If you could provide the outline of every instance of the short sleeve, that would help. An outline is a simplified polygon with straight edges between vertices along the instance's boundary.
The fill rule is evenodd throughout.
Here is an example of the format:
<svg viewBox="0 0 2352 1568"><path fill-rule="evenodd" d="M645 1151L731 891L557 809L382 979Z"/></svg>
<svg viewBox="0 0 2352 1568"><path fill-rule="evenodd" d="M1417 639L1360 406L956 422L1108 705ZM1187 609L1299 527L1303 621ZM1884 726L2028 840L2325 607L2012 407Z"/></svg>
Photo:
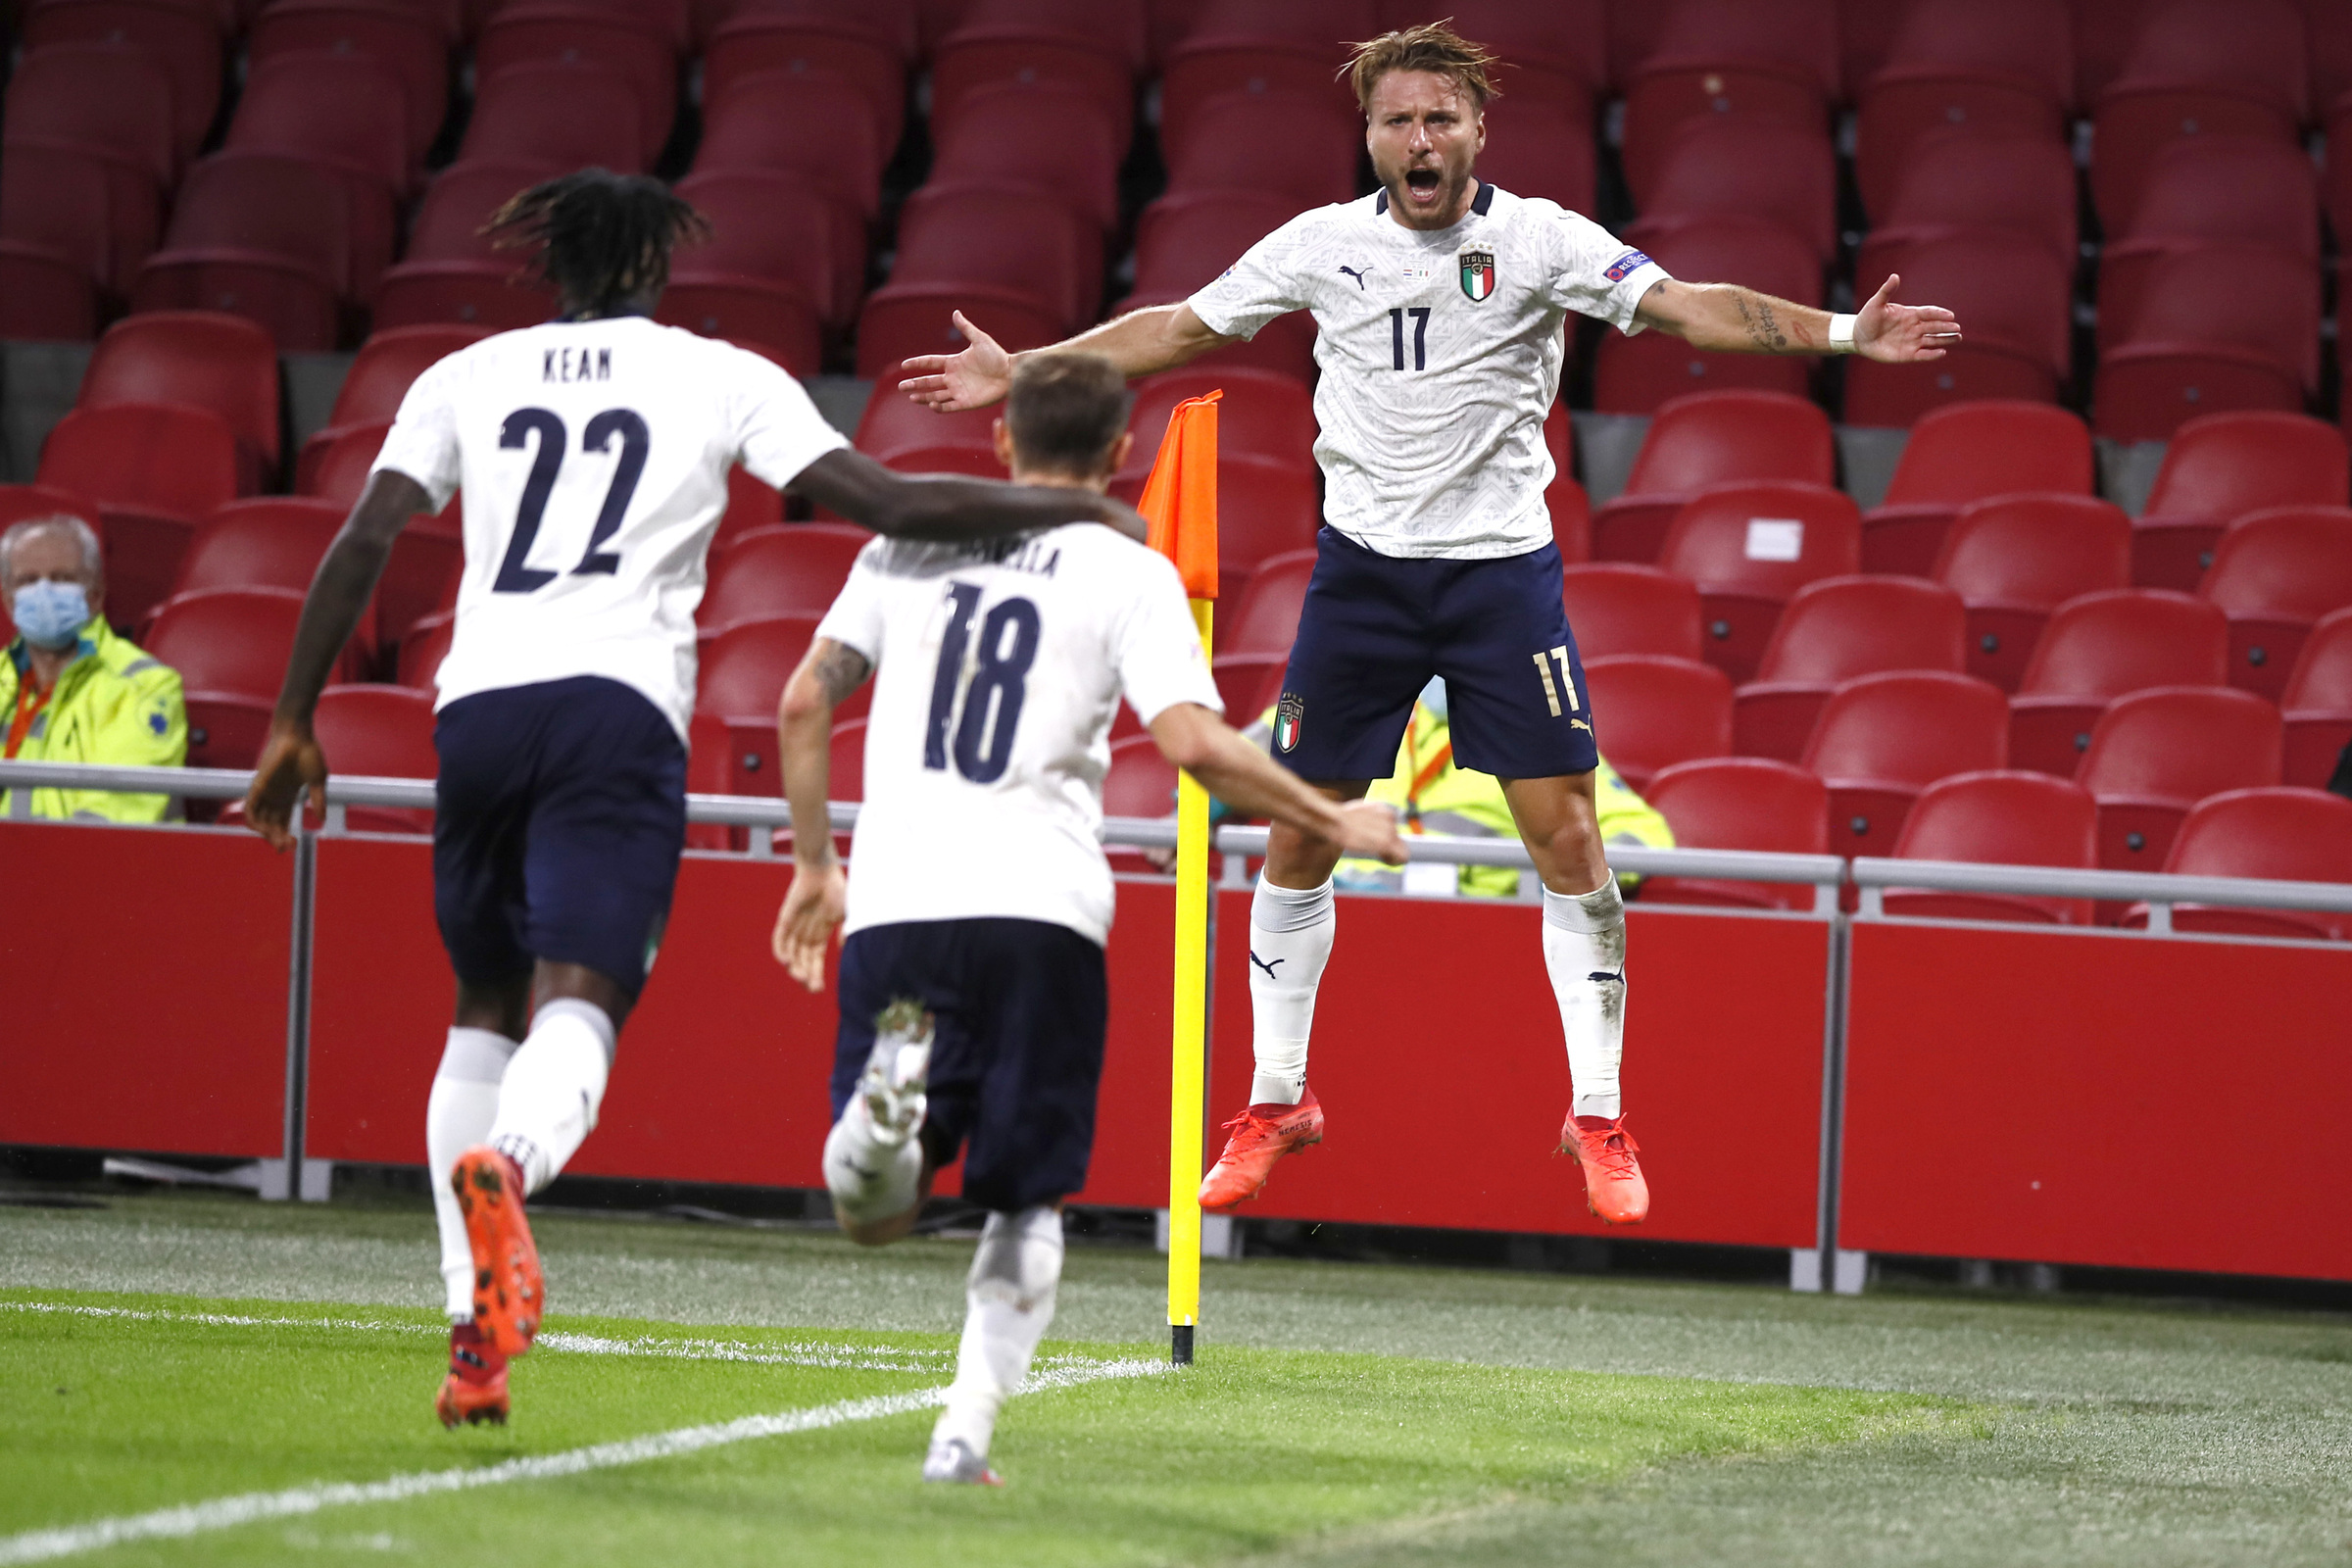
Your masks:
<svg viewBox="0 0 2352 1568"><path fill-rule="evenodd" d="M860 654L873 665L881 662L884 619L881 575L876 564L878 553L887 548L887 541L876 538L860 551L842 590L821 619L814 636L830 639Z"/></svg>
<svg viewBox="0 0 2352 1568"><path fill-rule="evenodd" d="M1202 649L1182 584L1172 564L1157 555L1145 553L1132 597L1113 630L1111 654L1125 699L1146 726L1171 707L1188 701L1222 714L1223 705Z"/></svg>
<svg viewBox="0 0 2352 1568"><path fill-rule="evenodd" d="M780 367L748 350L731 350L739 379L731 409L733 434L739 461L755 477L781 491L817 458L849 444L847 438L824 419L801 384Z"/></svg>
<svg viewBox="0 0 2352 1568"><path fill-rule="evenodd" d="M1572 311L1608 322L1630 336L1644 329L1636 318L1642 299L1654 284L1670 279L1670 274L1642 251L1628 245L1584 216L1563 210L1548 220L1554 224L1553 284L1558 299Z"/></svg>
<svg viewBox="0 0 2352 1568"><path fill-rule="evenodd" d="M1297 265L1303 241L1303 226L1310 215L1302 215L1261 239L1220 276L1192 295L1188 303L1203 324L1222 335L1250 338L1277 317L1307 307Z"/></svg>
<svg viewBox="0 0 2352 1568"><path fill-rule="evenodd" d="M426 490L434 513L442 511L460 486L462 467L455 390L459 373L455 355L435 363L413 382L369 472L394 471L407 476Z"/></svg>

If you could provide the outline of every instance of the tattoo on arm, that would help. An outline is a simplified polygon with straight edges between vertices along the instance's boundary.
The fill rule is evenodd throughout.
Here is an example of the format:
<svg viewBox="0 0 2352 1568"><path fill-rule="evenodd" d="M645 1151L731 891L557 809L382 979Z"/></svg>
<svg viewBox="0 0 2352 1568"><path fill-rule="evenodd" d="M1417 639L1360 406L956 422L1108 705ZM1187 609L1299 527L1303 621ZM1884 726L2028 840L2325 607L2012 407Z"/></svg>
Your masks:
<svg viewBox="0 0 2352 1568"><path fill-rule="evenodd" d="M1762 350L1787 350L1788 340L1775 316L1769 298L1745 289L1735 289L1732 293L1732 302L1751 341Z"/></svg>
<svg viewBox="0 0 2352 1568"><path fill-rule="evenodd" d="M834 642L822 655L815 665L814 674L829 706L838 707L866 680L872 669L870 662L855 649Z"/></svg>

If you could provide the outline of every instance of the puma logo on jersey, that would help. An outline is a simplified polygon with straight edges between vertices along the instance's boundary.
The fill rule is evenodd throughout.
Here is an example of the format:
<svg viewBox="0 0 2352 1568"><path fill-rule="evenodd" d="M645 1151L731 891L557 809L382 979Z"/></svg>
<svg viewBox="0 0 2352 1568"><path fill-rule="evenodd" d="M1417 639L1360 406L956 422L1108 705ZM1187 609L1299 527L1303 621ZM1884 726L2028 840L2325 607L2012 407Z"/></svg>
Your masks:
<svg viewBox="0 0 2352 1568"><path fill-rule="evenodd" d="M610 381L612 372L612 352L610 348L567 348L543 350L543 382L562 383L588 381Z"/></svg>
<svg viewBox="0 0 2352 1568"><path fill-rule="evenodd" d="M1341 273L1351 276L1358 284L1360 292L1366 289L1366 276L1370 269L1358 270L1343 266L1337 269Z"/></svg>
<svg viewBox="0 0 2352 1568"><path fill-rule="evenodd" d="M1277 978L1275 973L1276 967L1287 959L1279 957L1270 961L1260 958L1252 950L1249 956L1251 962L1266 972L1270 979Z"/></svg>

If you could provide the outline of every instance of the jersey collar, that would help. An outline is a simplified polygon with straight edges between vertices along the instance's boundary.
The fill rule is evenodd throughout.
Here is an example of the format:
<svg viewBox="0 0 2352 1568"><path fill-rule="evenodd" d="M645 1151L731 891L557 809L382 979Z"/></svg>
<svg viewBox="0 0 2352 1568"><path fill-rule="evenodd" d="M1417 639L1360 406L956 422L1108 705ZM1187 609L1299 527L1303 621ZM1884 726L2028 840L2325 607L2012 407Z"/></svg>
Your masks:
<svg viewBox="0 0 2352 1568"><path fill-rule="evenodd" d="M1470 207L1470 213L1477 216L1486 216L1490 213L1496 188L1493 183L1482 180ZM1386 214L1391 206L1385 187L1378 192L1375 209L1375 215Z"/></svg>

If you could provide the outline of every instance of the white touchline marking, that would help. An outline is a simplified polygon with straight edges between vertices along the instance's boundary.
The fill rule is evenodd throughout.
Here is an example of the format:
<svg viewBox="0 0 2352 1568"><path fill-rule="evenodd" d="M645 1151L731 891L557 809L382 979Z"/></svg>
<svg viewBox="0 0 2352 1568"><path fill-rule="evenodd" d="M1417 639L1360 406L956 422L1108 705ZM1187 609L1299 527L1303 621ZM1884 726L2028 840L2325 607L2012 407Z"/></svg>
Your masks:
<svg viewBox="0 0 2352 1568"><path fill-rule="evenodd" d="M675 1430L481 1467L416 1472L369 1483L331 1483L271 1493L247 1494L133 1515L0 1538L0 1565L46 1561L133 1541L187 1537L275 1518L310 1515L331 1507L394 1501L519 1482L563 1477L688 1454L722 1446L898 1415L944 1403L949 1389L943 1386ZM1024 1392L1171 1372L1167 1362L1129 1359L1049 1369L1032 1376Z"/></svg>

